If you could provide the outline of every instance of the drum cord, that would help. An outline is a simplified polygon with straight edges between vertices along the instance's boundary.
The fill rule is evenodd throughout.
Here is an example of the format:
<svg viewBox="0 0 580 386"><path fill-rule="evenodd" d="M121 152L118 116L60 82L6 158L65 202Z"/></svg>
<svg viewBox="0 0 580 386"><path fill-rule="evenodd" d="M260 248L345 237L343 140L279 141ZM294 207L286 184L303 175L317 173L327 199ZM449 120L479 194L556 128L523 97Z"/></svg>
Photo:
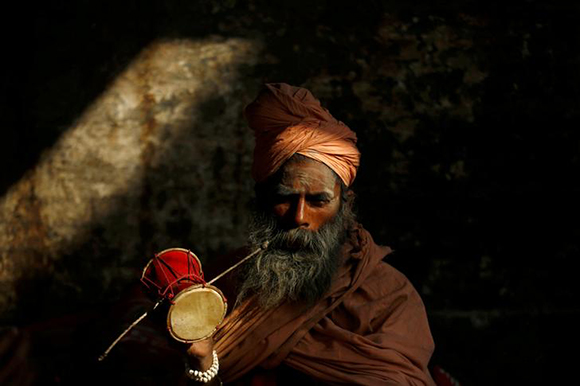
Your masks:
<svg viewBox="0 0 580 386"><path fill-rule="evenodd" d="M268 247L268 241L265 241L260 247L250 254L217 276L207 283L207 284L211 284L227 274L231 271L236 268L243 263L254 256L258 253L264 250Z"/></svg>

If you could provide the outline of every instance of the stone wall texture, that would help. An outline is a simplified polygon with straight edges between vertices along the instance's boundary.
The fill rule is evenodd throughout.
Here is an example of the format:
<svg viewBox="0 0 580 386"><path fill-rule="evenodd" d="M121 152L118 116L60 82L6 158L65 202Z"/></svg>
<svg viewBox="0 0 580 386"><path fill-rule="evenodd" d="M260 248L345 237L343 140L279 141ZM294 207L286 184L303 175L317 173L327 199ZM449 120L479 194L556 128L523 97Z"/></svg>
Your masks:
<svg viewBox="0 0 580 386"><path fill-rule="evenodd" d="M357 194L359 218L378 241L396 249L390 261L410 278L425 300L437 346L433 360L466 385L555 383L572 373L574 358L557 354L580 342L574 330L580 321L575 268L580 249L578 219L580 132L580 9L522 0L509 6L479 6L474 2L450 2L443 8L424 2L404 6L395 1L350 3L291 1L230 1L115 3L84 1L71 5L45 5L33 11L24 33L10 41L14 59L3 67L2 158L5 171L0 182L0 307L3 323L23 326L113 303L139 277L139 271L155 252L175 245L192 249L205 261L244 244L253 191L250 173L253 139L241 112L264 82L285 82L309 88L335 116L356 130L363 158L354 189Z"/></svg>

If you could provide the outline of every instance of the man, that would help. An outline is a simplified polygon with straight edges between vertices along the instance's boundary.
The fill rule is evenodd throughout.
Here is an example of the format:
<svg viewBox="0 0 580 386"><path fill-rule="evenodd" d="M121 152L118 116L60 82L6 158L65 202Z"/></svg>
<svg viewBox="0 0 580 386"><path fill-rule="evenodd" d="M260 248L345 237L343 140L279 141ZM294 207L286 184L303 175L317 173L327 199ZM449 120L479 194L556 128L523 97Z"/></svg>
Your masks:
<svg viewBox="0 0 580 386"><path fill-rule="evenodd" d="M360 155L356 146L356 135L321 106L308 90L283 84L268 84L253 103L246 108L246 117L255 134L256 143L252 173L256 181L257 211L250 238L254 248L268 241L268 248L244 267L238 290L236 305L212 339L192 344L188 351L191 372L201 371L210 383L259 384L297 384L424 385L434 384L426 367L434 348L422 300L407 279L383 260L391 249L376 245L369 233L355 221L352 211L353 192L349 189L356 176ZM219 376L208 370L216 361L212 354L215 348L220 365Z"/></svg>

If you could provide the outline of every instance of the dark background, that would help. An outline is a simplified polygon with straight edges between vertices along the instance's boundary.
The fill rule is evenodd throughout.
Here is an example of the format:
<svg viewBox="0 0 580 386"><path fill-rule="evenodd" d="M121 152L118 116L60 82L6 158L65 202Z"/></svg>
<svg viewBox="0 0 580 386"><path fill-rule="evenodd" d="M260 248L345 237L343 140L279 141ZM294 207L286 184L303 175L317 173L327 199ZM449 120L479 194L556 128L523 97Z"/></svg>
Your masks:
<svg viewBox="0 0 580 386"><path fill-rule="evenodd" d="M576 299L576 262L580 254L577 200L579 194L580 14L577 6L552 5L548 2L524 1L503 5L451 2L442 7L423 2L404 6L395 1L343 2L234 1L108 2L83 1L43 4L12 15L18 24L3 31L5 56L2 73L2 124L0 193L4 194L30 171L82 113L129 64L142 49L158 38L238 37L259 40L263 45L263 59L244 70L247 95L255 93L260 82L279 81L308 87L334 115L356 131L363 156L360 171L353 188L357 192L360 220L378 241L396 249L390 262L410 278L425 301L437 347L432 363L441 365L464 385L556 383L574 375L580 308ZM71 303L67 293L50 283L51 300L68 306L34 313L24 311L29 301L24 293L4 317L4 323L24 326L112 303L125 283L95 300L94 290L82 286ZM93 238L89 247L82 245L68 255L105 255L108 249ZM37 290L50 278L30 276L26 284ZM85 271L75 264L68 267L82 276ZM62 258L59 269L66 269L70 256ZM172 239L188 243L190 235L177 236ZM226 245L211 251L216 253L236 246ZM221 114L206 107L215 120Z"/></svg>

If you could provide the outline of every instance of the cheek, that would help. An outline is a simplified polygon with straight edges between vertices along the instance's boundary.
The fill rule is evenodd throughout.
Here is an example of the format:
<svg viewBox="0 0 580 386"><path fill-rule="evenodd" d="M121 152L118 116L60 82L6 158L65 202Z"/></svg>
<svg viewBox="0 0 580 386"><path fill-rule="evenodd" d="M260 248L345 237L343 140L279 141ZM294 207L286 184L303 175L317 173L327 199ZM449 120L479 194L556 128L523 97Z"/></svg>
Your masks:
<svg viewBox="0 0 580 386"><path fill-rule="evenodd" d="M322 226L333 220L336 215L337 215L339 207L338 205L327 208L321 209L314 211L312 216L315 221L314 221L318 227Z"/></svg>
<svg viewBox="0 0 580 386"><path fill-rule="evenodd" d="M337 212L333 210L329 210L323 212L318 215L319 223L319 225L322 225L327 223L331 221L334 217L336 213Z"/></svg>
<svg viewBox="0 0 580 386"><path fill-rule="evenodd" d="M285 215L288 211L290 207L290 204L284 203L280 204L277 204L272 207L272 212L275 216L280 217L284 217Z"/></svg>

